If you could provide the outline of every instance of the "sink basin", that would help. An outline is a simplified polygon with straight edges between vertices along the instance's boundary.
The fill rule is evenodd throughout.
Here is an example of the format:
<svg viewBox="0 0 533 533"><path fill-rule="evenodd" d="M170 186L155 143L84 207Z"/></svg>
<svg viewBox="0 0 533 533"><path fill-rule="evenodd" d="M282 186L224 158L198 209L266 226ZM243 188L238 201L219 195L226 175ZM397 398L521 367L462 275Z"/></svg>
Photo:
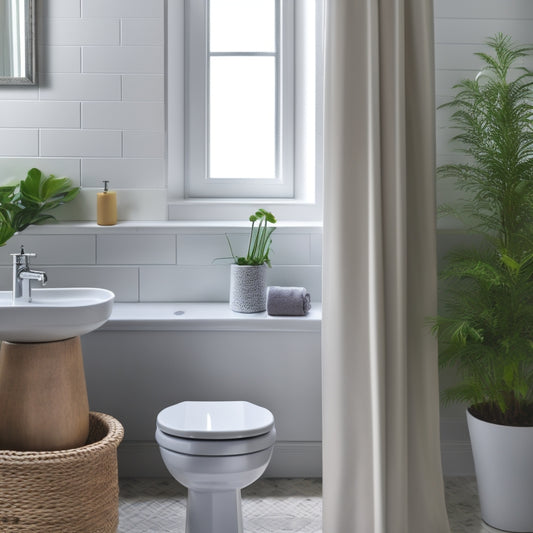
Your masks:
<svg viewBox="0 0 533 533"><path fill-rule="evenodd" d="M96 329L106 322L111 313L115 294L109 290L97 288L45 288L43 289L32 289L32 301L12 304L12 291L0 291L0 339L8 342L28 343L56 341L85 334Z"/></svg>

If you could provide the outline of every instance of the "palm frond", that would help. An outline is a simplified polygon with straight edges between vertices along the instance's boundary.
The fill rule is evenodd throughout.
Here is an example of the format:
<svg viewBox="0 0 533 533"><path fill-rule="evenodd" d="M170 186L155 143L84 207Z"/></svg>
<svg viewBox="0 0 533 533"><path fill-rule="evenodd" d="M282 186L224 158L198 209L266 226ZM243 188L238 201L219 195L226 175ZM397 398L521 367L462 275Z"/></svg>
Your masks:
<svg viewBox="0 0 533 533"><path fill-rule="evenodd" d="M456 96L441 107L450 109L452 127L457 131L451 139L460 145L459 151L467 156L467 162L444 165L437 169L438 179L453 179L457 189L462 192L463 201L441 207L439 212L460 219L471 234L479 235L479 245L468 249L452 251L446 259L446 265L442 272L442 315L433 319L433 331L440 341L439 362L441 366L454 366L462 381L443 392L443 402L457 401L466 402L501 422L515 420L519 413L533 412L523 406L533 400L533 73L516 63L532 52L532 47L515 45L508 36L498 34L486 41L492 51L475 54L485 63L477 78L463 80L455 85Z"/></svg>

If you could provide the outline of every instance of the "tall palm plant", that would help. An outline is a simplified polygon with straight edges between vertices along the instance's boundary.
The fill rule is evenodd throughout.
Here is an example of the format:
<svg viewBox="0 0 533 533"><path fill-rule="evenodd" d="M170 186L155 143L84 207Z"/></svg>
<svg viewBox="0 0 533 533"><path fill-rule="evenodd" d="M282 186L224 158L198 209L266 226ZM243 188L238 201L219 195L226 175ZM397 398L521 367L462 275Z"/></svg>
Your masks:
<svg viewBox="0 0 533 533"><path fill-rule="evenodd" d="M444 206L442 210L463 220L471 232L481 236L479 247L452 251L442 275L446 286L444 297L444 313L434 320L434 331L440 342L440 365L457 367L462 382L443 392L443 400L467 402L473 415L488 421L508 425L533 425L533 108L532 97L533 73L519 65L533 48L515 45L508 36L499 34L487 41L492 53L477 53L485 66L475 79L466 79L456 85L456 96L444 106L452 109L451 121L460 132L455 136L467 158L467 163L444 165L438 169L438 176L446 178L454 178L458 189L467 194L459 207Z"/></svg>

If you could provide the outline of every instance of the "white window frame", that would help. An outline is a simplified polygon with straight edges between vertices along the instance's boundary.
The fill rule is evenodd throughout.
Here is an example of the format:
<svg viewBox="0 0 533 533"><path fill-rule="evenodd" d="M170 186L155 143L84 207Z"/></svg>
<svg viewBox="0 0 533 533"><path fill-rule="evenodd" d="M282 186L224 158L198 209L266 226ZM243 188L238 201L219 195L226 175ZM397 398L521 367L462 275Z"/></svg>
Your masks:
<svg viewBox="0 0 533 533"><path fill-rule="evenodd" d="M217 188L228 184L212 184L211 192L196 192L188 184L192 174L205 176L205 169L195 169L191 156L199 148L191 147L190 132L186 131L193 119L198 120L199 107L190 112L191 103L197 107L199 99L205 103L205 94L191 101L188 95L196 93L190 83L205 76L205 59L199 73L193 72L201 61L189 55L190 17L205 17L206 0L167 0L167 155L169 220L193 219L235 220L247 217L256 206L268 207L280 218L287 220L322 220L322 77L323 63L321 50L322 44L322 0L282 0L282 14L290 24L285 24L285 31L293 34L290 40L286 35L280 40L291 49L291 59L281 62L281 77L294 73L294 84L289 84L279 98L293 109L283 114L283 122L280 126L282 140L280 152L281 178L274 186L261 183L261 191L256 191L257 183L245 189L241 180L235 180L237 193L219 192ZM205 33L198 37L206 43ZM205 11L196 11L201 3ZM311 38L316 49L309 46ZM291 178L287 187L287 175ZM208 58L204 48L203 57ZM202 120L205 125L205 113Z"/></svg>

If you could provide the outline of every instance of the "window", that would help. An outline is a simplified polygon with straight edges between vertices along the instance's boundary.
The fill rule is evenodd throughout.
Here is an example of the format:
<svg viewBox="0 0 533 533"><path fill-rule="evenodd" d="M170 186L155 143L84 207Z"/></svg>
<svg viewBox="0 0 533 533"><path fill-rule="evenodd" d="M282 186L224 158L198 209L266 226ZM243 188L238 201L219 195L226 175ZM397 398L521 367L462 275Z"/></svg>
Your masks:
<svg viewBox="0 0 533 533"><path fill-rule="evenodd" d="M321 124L320 95L320 0L168 0L168 131L169 189L171 200L232 199L273 199L290 202L315 203L317 162ZM179 38L181 26L185 39Z"/></svg>

